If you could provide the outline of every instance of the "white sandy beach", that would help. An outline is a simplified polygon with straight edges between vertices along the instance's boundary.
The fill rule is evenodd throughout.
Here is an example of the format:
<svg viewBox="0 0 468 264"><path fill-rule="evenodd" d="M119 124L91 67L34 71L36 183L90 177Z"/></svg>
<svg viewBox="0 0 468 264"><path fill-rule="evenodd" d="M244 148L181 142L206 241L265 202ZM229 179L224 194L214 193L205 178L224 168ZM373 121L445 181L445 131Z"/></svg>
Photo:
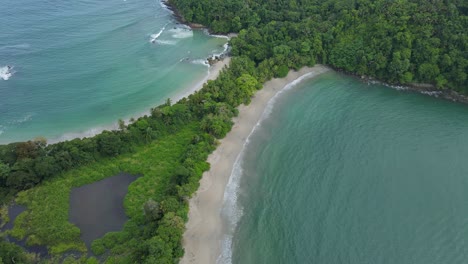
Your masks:
<svg viewBox="0 0 468 264"><path fill-rule="evenodd" d="M195 263L204 264L215 263L220 253L220 248L224 230L223 225L223 221L220 214L223 203L225 188L232 173L234 164L237 158L242 151L244 143L256 125L260 120L265 109L271 99L288 84L306 74L308 79L329 70L325 66L318 65L311 68L306 67L298 71L290 71L286 77L281 79L274 79L265 83L263 89L257 92L249 105L241 105L239 108L239 116L234 119L235 124L232 129L220 143L217 149L208 157L208 161L211 165L211 169L204 174L200 182L200 187L190 201L189 219L186 225L186 231L184 234L183 243L185 250L185 254L179 263L184 264L191 264Z"/></svg>

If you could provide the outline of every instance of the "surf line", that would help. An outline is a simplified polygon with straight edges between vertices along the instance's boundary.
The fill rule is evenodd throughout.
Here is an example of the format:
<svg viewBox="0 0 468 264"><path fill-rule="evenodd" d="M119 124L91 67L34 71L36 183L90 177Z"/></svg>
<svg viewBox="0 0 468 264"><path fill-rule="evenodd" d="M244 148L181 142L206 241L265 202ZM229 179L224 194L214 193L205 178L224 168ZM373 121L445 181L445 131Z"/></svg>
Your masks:
<svg viewBox="0 0 468 264"><path fill-rule="evenodd" d="M166 27L169 23L166 23L158 33L154 34L151 35L150 38L151 36L150 42L152 43L156 43L157 37L158 39L161 34L162 34Z"/></svg>

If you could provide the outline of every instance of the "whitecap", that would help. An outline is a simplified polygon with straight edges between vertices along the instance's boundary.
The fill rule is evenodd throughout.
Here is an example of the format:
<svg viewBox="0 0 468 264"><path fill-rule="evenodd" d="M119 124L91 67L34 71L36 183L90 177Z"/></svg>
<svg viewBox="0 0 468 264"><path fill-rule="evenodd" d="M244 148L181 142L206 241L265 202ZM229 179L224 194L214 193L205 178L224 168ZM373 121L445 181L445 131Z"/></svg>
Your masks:
<svg viewBox="0 0 468 264"><path fill-rule="evenodd" d="M205 66L210 67L210 65L208 61L209 60L203 59L195 59L197 60L192 60L191 63Z"/></svg>
<svg viewBox="0 0 468 264"><path fill-rule="evenodd" d="M172 33L172 37L178 39L190 38L193 37L193 31L188 27L177 27L170 30L168 30Z"/></svg>
<svg viewBox="0 0 468 264"><path fill-rule="evenodd" d="M19 118L9 122L11 124L16 124L14 125L25 123L32 120L34 115L36 114L34 113L26 113L25 115Z"/></svg>
<svg viewBox="0 0 468 264"><path fill-rule="evenodd" d="M241 151L236 158L229 180L226 186L223 201L223 206L221 212L223 219L228 223L228 230L222 241L220 254L217 259L218 264L232 264L232 245L233 235L243 214L243 208L241 204L239 204L238 197L240 182L243 172L243 161L246 149L246 148L250 142L250 138L261 125L261 123L271 115L274 106L278 97L282 95L286 91L293 89L295 87L301 82L305 80L316 76L327 71L329 71L326 67L318 68L314 71L303 75L289 83L280 90L270 99L259 120L246 138Z"/></svg>
<svg viewBox="0 0 468 264"><path fill-rule="evenodd" d="M168 24L165 24L158 33L150 35L150 41L151 43L155 43L157 38L159 38L161 34L162 34L165 29L167 25Z"/></svg>
<svg viewBox="0 0 468 264"><path fill-rule="evenodd" d="M15 72L13 71L13 67L11 66L2 66L4 67L0 67L0 79L7 80L8 80L12 77Z"/></svg>
<svg viewBox="0 0 468 264"><path fill-rule="evenodd" d="M152 43L154 43L162 45L176 45L177 42L176 41L166 40L154 40L156 41Z"/></svg>
<svg viewBox="0 0 468 264"><path fill-rule="evenodd" d="M163 9L167 11L171 14L174 14L174 12L168 7L167 2L169 1L165 0L160 0L159 3L162 8Z"/></svg>
<svg viewBox="0 0 468 264"><path fill-rule="evenodd" d="M221 58L227 54L229 50L230 47L228 43L225 43L223 46L223 51L219 53L212 53L211 58L212 59Z"/></svg>

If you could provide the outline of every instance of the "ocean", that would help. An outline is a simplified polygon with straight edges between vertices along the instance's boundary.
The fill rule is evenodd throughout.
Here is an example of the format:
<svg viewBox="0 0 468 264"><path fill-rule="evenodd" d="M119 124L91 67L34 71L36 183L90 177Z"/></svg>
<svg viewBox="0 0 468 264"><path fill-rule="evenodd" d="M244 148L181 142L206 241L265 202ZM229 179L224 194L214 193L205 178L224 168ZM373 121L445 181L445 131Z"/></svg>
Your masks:
<svg viewBox="0 0 468 264"><path fill-rule="evenodd" d="M334 72L330 72L300 83L277 98L270 112L251 135L233 174L239 173L238 180L230 181L226 190L236 189L236 194L226 193L223 212L228 232L220 263L258 264L263 263L300 263L395 264L415 264L468 263L468 140L468 106L410 92L398 90L375 84L367 84L357 79Z"/></svg>
<svg viewBox="0 0 468 264"><path fill-rule="evenodd" d="M211 36L200 30L192 30L176 21L171 11L158 0L136 0L98 1L81 0L69 2L37 0L19 1L3 1L0 10L0 117L0 144L25 140L41 136L53 141L71 139L75 137L90 136L103 130L113 128L119 119L127 119L149 112L150 108L163 103L167 98L180 95L186 90L202 83L210 71L205 58L224 51L227 39Z"/></svg>

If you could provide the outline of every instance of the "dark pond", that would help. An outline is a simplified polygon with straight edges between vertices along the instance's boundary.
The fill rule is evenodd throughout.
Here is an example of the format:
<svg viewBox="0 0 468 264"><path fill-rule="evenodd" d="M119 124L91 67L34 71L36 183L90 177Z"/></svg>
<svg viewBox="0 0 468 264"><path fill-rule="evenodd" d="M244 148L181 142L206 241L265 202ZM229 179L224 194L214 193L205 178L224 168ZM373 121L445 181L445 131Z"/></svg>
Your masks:
<svg viewBox="0 0 468 264"><path fill-rule="evenodd" d="M108 232L121 230L127 219L124 211L123 200L128 190L128 186L138 178L129 174L122 173L97 182L72 189L70 197L70 202L69 221L77 226L81 231L81 238L89 248L92 241L103 236Z"/></svg>

